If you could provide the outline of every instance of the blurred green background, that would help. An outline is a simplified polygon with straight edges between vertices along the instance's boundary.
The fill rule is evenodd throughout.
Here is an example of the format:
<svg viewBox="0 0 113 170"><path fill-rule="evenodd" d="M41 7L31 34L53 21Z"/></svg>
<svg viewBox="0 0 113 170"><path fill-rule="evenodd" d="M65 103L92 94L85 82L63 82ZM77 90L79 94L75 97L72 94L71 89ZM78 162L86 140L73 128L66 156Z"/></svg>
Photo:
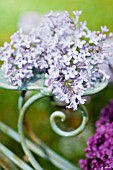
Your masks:
<svg viewBox="0 0 113 170"><path fill-rule="evenodd" d="M3 45L4 41L9 41L11 34L17 30L18 20L21 15L27 12L35 11L41 14L45 14L51 10L59 11L60 10L66 10L70 12L70 13L74 10L82 10L82 15L80 19L82 20L86 20L90 29L99 30L101 25L107 25L111 32L113 32L113 0L33 0L17 0L19 1L13 0L0 0L0 45ZM80 158L84 158L84 149L86 146L86 142L89 137L93 134L95 130L95 125L94 127L95 122L99 116L100 109L113 97L113 88L111 84L104 90L98 94L92 97L92 100L87 105L89 113L89 123L85 131L80 135L76 137L68 139L65 139L56 135L52 130L49 123L49 117L54 108L49 98L43 99L33 105L30 109L28 115L27 113L27 118L29 122L33 129L40 138L52 148L60 154L77 165ZM0 120L15 129L17 129L17 121L18 117L17 104L19 94L18 92L5 90L0 89ZM1 141L14 151L17 155L22 156L23 153L21 147L12 140L0 132L0 141ZM45 170L58 170L55 168L42 159L38 158L40 163L42 164ZM76 119L78 123L80 121L77 116L72 119L70 118L69 125L73 127L77 125Z"/></svg>

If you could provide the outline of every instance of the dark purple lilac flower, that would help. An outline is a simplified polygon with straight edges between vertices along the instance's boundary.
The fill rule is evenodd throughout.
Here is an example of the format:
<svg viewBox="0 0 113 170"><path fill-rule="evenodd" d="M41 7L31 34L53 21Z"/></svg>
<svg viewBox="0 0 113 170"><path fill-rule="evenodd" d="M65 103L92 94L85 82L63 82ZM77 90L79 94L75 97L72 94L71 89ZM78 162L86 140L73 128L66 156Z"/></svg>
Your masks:
<svg viewBox="0 0 113 170"><path fill-rule="evenodd" d="M24 83L29 82L37 74L44 73L46 79L45 84L59 100L66 102L68 108L77 109L78 104L84 104L86 100L82 97L87 89L95 86L96 82L97 83L103 82L108 76L99 68L99 64L103 63L105 59L106 55L110 55L103 48L103 43L107 37L106 35L107 27L101 27L101 31L92 31L87 27L86 22L79 22L81 11L74 11L75 18L72 18L68 12L60 13L55 14L51 11L37 29L26 34L21 30L15 33L11 37L11 43L5 43L3 47L0 48L0 60L4 61L1 68L6 79L15 86L21 87Z"/></svg>
<svg viewBox="0 0 113 170"><path fill-rule="evenodd" d="M100 117L98 121L97 119L96 126L96 131L95 135L90 138L87 142L88 147L85 150L86 155L86 159L84 159L80 160L80 165L83 170L107 170L112 170L113 168L113 98L101 111Z"/></svg>
<svg viewBox="0 0 113 170"><path fill-rule="evenodd" d="M110 101L101 111L100 117L98 121L97 119L96 126L98 128L100 128L101 125L105 125L107 123L112 123L113 121L113 99L111 100Z"/></svg>
<svg viewBox="0 0 113 170"><path fill-rule="evenodd" d="M84 170L113 170L113 123L107 123L105 124L100 126L97 130L94 136L89 139L87 143L88 147L85 150L86 155L86 159L84 159L80 160L80 167Z"/></svg>

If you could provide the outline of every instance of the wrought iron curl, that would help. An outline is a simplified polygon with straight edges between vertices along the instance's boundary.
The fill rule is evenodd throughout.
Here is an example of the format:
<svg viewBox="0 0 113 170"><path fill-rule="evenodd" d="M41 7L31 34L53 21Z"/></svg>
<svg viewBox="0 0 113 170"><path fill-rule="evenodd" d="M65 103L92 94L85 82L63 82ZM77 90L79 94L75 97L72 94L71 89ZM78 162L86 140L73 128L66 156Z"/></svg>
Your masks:
<svg viewBox="0 0 113 170"><path fill-rule="evenodd" d="M52 113L50 117L50 121L52 128L54 131L56 133L61 136L66 137L72 137L77 135L81 133L85 128L87 124L88 120L88 113L85 107L86 106L81 105L80 108L81 108L82 118L82 122L78 128L72 131L67 132L60 129L56 123L55 119L56 117L60 117L60 118L62 122L65 121L66 117L66 116L63 112L59 111L56 111Z"/></svg>
<svg viewBox="0 0 113 170"><path fill-rule="evenodd" d="M35 169L37 169L42 170L42 169L35 159L34 157L27 146L26 140L25 140L23 128L25 128L22 126L24 126L23 124L25 115L28 109L33 103L42 98L46 96L51 96L51 94L48 90L44 91L46 90L42 91L39 91L41 92L33 96L24 103L22 107L22 103L24 102L25 92L22 92L22 93L19 99L18 103L18 107L20 111L20 113L18 123L18 128L21 144L23 148L23 149L32 165ZM62 131L62 136L66 136L67 137L76 135L83 131L85 127L88 120L88 116L87 114L83 117L83 121L82 124L78 129L71 132L63 132L63 131L58 128L56 128L60 130L58 131L56 130L54 128L52 129L56 132L57 131L57 135L58 134L60 135L59 131L61 131ZM53 117L54 120L54 115L55 117L57 113L57 116L62 116L62 119L65 119L65 114L59 111L56 112L52 113L51 118L50 116L50 120L52 127L55 123L55 121L53 122L51 122ZM73 168L76 169L76 168L77 167Z"/></svg>
<svg viewBox="0 0 113 170"><path fill-rule="evenodd" d="M27 100L23 106L20 111L18 122L18 130L20 138L21 144L23 148L24 151L33 167L38 170L43 170L42 168L38 163L28 148L27 145L24 135L23 125L24 119L25 114L30 106L36 101L46 96L48 96L51 94L47 91L43 91L45 92L41 92L33 96L29 99Z"/></svg>
<svg viewBox="0 0 113 170"><path fill-rule="evenodd" d="M27 145L24 135L24 121L25 115L30 106L35 102L40 99L46 96L50 96L52 95L50 91L49 91L47 87L39 86L31 84L26 87L21 88L15 87L10 84L7 84L3 77L2 78L0 74L0 87L12 90L19 90L22 92L20 98L19 96L18 104L19 116L18 125L18 129L20 140L22 146L24 151L33 167L38 170L43 170L43 169L39 164L30 151L28 146ZM80 104L81 112L83 117L81 125L76 129L72 131L68 132L61 130L57 125L55 121L56 116L61 118L61 121L63 121L66 119L66 115L63 112L59 111L53 112L50 117L50 122L54 131L61 136L67 137L71 137L80 133L83 131L87 123L88 119L88 114L86 109L85 106L81 105ZM100 91L106 87L108 83L108 80L105 80L105 81L101 83L97 83L95 87L87 90L84 96L86 96L94 94ZM29 100L25 101L25 95L28 90L37 90L37 94L36 94L28 99ZM70 165L68 162L66 168L71 166L73 168L70 168L74 170L78 169L76 166ZM65 162L64 160L60 162ZM57 155L56 157L58 157ZM59 158L60 160L60 157Z"/></svg>

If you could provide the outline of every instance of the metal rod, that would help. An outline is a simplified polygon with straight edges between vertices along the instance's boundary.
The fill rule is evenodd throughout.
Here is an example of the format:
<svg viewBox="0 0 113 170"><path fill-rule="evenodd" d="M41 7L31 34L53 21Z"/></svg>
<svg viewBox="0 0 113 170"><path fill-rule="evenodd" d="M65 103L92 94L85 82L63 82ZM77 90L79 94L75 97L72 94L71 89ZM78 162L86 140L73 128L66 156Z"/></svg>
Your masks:
<svg viewBox="0 0 113 170"><path fill-rule="evenodd" d="M35 170L32 168L23 161L18 157L11 151L1 143L0 144L0 151L13 162L20 168L23 170ZM9 169L12 170L14 169Z"/></svg>
<svg viewBox="0 0 113 170"><path fill-rule="evenodd" d="M18 170L18 168L12 163L13 162L8 159L10 158L8 158L1 152L0 153L0 165L6 170Z"/></svg>
<svg viewBox="0 0 113 170"><path fill-rule="evenodd" d="M33 167L37 170L43 170L43 169L36 160L33 155L30 151L28 147L27 146L26 140L25 140L23 128L25 127L23 127L24 117L26 112L31 105L36 101L41 98L46 96L47 94L49 97L50 93L48 91L44 91L42 94L41 92L33 96L29 99L25 103L22 108L20 112L18 123L18 130L21 143L23 149L29 160Z"/></svg>
<svg viewBox="0 0 113 170"><path fill-rule="evenodd" d="M66 160L62 157L60 156L51 149L38 138L39 144L40 145L36 145L29 140L26 140L26 142L30 150L41 157L48 160L54 165L59 168L65 170L79 170L79 168L78 168L67 160ZM16 141L20 143L20 141L18 133L6 125L4 123L0 122L0 131L1 131Z"/></svg>

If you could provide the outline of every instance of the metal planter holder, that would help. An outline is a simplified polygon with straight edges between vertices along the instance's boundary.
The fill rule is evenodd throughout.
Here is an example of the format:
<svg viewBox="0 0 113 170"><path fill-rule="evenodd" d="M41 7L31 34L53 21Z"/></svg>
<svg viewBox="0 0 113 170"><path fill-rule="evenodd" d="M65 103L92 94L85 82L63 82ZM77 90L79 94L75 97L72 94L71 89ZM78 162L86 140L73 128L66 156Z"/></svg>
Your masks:
<svg viewBox="0 0 113 170"><path fill-rule="evenodd" d="M18 168L24 170L32 170L34 169L39 170L43 170L43 169L39 164L34 156L31 152L31 151L41 157L49 161L55 166L62 170L80 170L76 166L71 163L60 156L52 150L38 138L35 135L32 130L29 126L25 119L25 116L30 106L35 102L46 96L50 96L54 95L48 90L48 88L43 86L43 83L44 79L38 80L32 83L32 82L21 88L19 88L8 83L5 80L1 73L0 74L0 88L2 88L10 90L17 90L21 91L21 94L18 100L18 109L19 113L18 124L18 132L16 132L12 129L6 125L4 123L0 122L0 131L16 141L16 142L20 143L28 160L29 164L22 160L17 156L14 153L1 143L0 144L0 170L4 169L7 170L18 170ZM59 135L65 137L70 137L75 136L81 133L85 128L87 124L88 120L88 114L86 109L84 105L82 105L78 107L80 107L82 116L82 120L81 124L78 128L73 131L67 132L60 129L56 123L55 120L56 117L60 117L62 122L63 121L67 118L66 117L64 113L60 111L56 111L50 115L50 122L53 130ZM95 88L88 89L84 96L86 96L94 94L100 91L106 87L108 83L108 80L106 80L102 83L97 83L95 87ZM29 99L25 100L25 95L27 91L33 91L33 90L37 91L37 93L29 98ZM32 141L29 140L25 138L23 129L25 124L25 126L30 136Z"/></svg>

